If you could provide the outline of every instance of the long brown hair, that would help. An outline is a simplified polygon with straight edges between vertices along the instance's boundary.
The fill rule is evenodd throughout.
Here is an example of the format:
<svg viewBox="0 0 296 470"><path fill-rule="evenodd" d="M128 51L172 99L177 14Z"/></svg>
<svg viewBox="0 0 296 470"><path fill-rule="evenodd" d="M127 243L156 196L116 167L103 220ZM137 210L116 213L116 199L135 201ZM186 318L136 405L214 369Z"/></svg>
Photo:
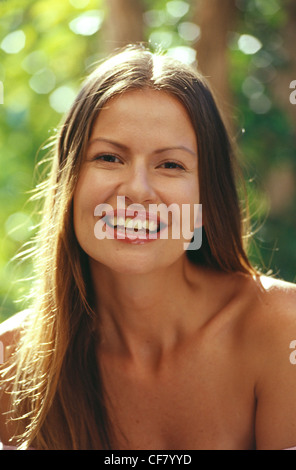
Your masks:
<svg viewBox="0 0 296 470"><path fill-rule="evenodd" d="M72 200L81 165L93 124L99 112L109 99L128 90L149 88L164 91L177 97L187 110L194 126L198 142L200 198L203 206L204 224L203 242L200 250L187 252L193 263L201 263L223 271L253 274L253 270L246 256L243 244L242 211L237 193L234 167L235 163L232 145L208 85L199 73L192 68L168 57L151 53L143 47L133 46L119 52L101 64L85 81L80 92L64 120L57 138L52 164L51 174L43 188L45 199L42 223L36 248L36 284L34 290L34 300L20 344L14 358L12 407L19 422L19 446L26 449L31 445L39 449L112 449L112 430L106 410L106 398L96 358L96 348L99 312L95 313L93 307L93 296L87 256L78 245L73 227Z"/></svg>

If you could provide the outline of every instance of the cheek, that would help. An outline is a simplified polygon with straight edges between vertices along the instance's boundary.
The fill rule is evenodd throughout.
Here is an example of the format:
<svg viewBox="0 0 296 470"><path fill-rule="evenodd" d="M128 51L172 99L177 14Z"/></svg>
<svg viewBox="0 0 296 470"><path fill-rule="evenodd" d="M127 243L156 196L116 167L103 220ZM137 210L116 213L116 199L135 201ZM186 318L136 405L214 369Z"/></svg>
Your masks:
<svg viewBox="0 0 296 470"><path fill-rule="evenodd" d="M199 183L198 178L194 173L188 177L177 179L171 179L171 181L159 182L158 185L159 194L163 200L168 200L172 203L181 204L190 204L199 203Z"/></svg>
<svg viewBox="0 0 296 470"><path fill-rule="evenodd" d="M177 187L175 186L171 192L171 201L181 205L183 204L192 206L195 204L199 204L200 198L198 181L194 179L194 181L190 181L186 180L183 184Z"/></svg>
<svg viewBox="0 0 296 470"><path fill-rule="evenodd" d="M189 232L193 232L197 222L197 218L200 213L199 205L200 201L199 187L197 179L192 184L187 186L186 191L183 197L183 203L182 201L183 206L182 213L182 226L187 234L187 236Z"/></svg>
<svg viewBox="0 0 296 470"><path fill-rule="evenodd" d="M196 220L199 213L199 187L197 178L193 178L191 181L185 180L177 184L175 183L169 192L164 192L162 198L170 208L171 212L169 212L169 219L172 224L172 234L173 238L179 238L177 234L180 234L180 239L184 238L187 240L191 240L196 224Z"/></svg>
<svg viewBox="0 0 296 470"><path fill-rule="evenodd" d="M89 217L90 214L94 215L94 210L97 205L102 203L107 199L109 194L108 185L100 177L99 173L90 168L88 169L82 170L78 180L74 195L74 216L79 217Z"/></svg>

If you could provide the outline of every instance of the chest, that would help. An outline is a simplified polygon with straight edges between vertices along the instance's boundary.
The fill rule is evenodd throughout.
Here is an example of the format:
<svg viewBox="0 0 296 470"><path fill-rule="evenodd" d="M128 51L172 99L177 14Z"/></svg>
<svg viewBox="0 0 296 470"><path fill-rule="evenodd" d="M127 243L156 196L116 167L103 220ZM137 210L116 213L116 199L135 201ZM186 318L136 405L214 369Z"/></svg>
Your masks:
<svg viewBox="0 0 296 470"><path fill-rule="evenodd" d="M191 449L221 449L252 448L253 442L254 412L255 404L252 383L245 367L238 358L233 357L230 350L221 352L216 344L197 351L191 351L170 357L159 368L157 372L150 373L144 366L141 370L123 363L104 369L104 381L108 398L108 407L114 426L116 444L118 449L174 449L178 450Z"/></svg>

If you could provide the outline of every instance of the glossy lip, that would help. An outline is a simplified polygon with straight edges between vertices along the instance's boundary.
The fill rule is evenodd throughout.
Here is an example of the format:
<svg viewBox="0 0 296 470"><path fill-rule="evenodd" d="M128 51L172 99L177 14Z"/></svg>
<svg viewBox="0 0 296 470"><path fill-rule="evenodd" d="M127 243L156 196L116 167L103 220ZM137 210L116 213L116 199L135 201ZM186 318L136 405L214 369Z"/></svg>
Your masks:
<svg viewBox="0 0 296 470"><path fill-rule="evenodd" d="M160 234L168 225L162 221L159 216L155 213L138 210L135 208L128 208L126 209L119 209L112 211L107 212L101 219L105 222L107 235L109 235L108 238L112 238L121 241L132 244L145 244L156 240L160 238ZM156 232L152 232L142 231L137 232L133 230L129 233L125 228L124 231L118 229L111 224L110 225L109 219L114 217L122 217L125 219L127 218L136 219L142 222L148 220L149 222L154 221L160 229Z"/></svg>

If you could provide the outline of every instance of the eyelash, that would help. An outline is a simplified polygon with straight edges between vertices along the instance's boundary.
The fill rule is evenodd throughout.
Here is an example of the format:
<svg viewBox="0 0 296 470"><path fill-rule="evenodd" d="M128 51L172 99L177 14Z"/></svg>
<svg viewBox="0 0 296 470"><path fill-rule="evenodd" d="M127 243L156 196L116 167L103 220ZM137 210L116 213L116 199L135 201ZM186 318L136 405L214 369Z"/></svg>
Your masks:
<svg viewBox="0 0 296 470"><path fill-rule="evenodd" d="M180 164L176 162L170 161L166 161L168 162L165 162L161 165L175 165L175 167L174 168L170 168L172 169L185 170L185 168Z"/></svg>
<svg viewBox="0 0 296 470"><path fill-rule="evenodd" d="M107 153L109 154L104 154L98 155L94 157L94 160L101 160L101 159L107 163L119 163L117 162L112 161L114 162L112 162L108 160L103 160L103 158L107 157L119 160L119 158L115 155L111 154Z"/></svg>
<svg viewBox="0 0 296 470"><path fill-rule="evenodd" d="M103 154L95 156L94 159L95 161L101 160L107 163L121 163L119 157L115 155L111 154L107 153L109 154ZM185 170L184 166L179 163L172 161L166 161L161 164L160 167L163 165L174 165L174 167L172 168L165 168L165 169L184 170ZM105 158L109 158L109 160L104 160ZM116 159L119 160L118 162L114 161ZM111 158L114 159L113 161L110 161Z"/></svg>

